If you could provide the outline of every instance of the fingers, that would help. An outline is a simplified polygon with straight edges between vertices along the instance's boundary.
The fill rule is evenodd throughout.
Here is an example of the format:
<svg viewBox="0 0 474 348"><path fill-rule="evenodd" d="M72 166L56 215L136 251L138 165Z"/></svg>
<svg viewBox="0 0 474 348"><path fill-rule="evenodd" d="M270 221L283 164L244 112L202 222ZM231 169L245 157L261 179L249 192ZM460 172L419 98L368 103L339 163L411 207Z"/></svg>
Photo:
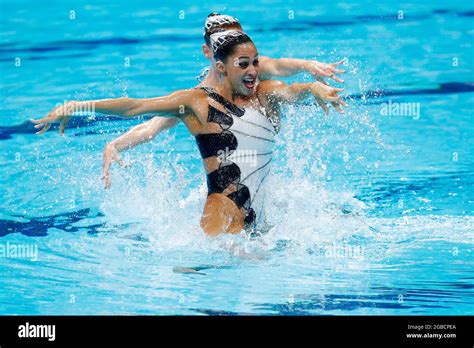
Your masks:
<svg viewBox="0 0 474 348"><path fill-rule="evenodd" d="M43 123L47 123L48 119L48 116L38 119L30 119L31 122L37 124Z"/></svg>
<svg viewBox="0 0 474 348"><path fill-rule="evenodd" d="M119 165L123 167L127 167L129 165L126 163L121 159L119 154L116 148L112 148L111 155L111 160L112 160L116 161Z"/></svg>
<svg viewBox="0 0 474 348"><path fill-rule="evenodd" d="M29 118L30 122L37 124L40 122L40 119L36 120L34 119L30 119Z"/></svg>
<svg viewBox="0 0 474 348"><path fill-rule="evenodd" d="M316 80L321 83L329 86L329 85L322 77L318 76L317 75Z"/></svg>
<svg viewBox="0 0 474 348"><path fill-rule="evenodd" d="M315 74L316 77L316 74L327 78L330 78L338 82L343 83L344 83L344 80L337 76L336 74L343 73L346 71L344 70L330 69L332 70L322 70Z"/></svg>
<svg viewBox="0 0 474 348"><path fill-rule="evenodd" d="M337 82L344 83L344 80L333 74L329 77L331 78Z"/></svg>
<svg viewBox="0 0 474 348"><path fill-rule="evenodd" d="M44 134L50 127L50 124L45 124L43 128L34 134L40 135Z"/></svg>
<svg viewBox="0 0 474 348"><path fill-rule="evenodd" d="M110 179L109 170L111 162L111 157L104 153L103 163L103 167L102 171L103 175L101 178L103 180L104 184L104 189L106 189L110 187Z"/></svg>
<svg viewBox="0 0 474 348"><path fill-rule="evenodd" d="M113 159L118 163L119 163L119 165L125 168L129 166L129 164L124 162L119 156L117 156Z"/></svg>
<svg viewBox="0 0 474 348"><path fill-rule="evenodd" d="M319 98L316 98L317 103L321 106L325 113L327 114L329 113L329 109L324 101Z"/></svg>
<svg viewBox="0 0 474 348"><path fill-rule="evenodd" d="M67 116L63 118L60 124L60 135L64 136L64 132L65 128L71 117L72 116Z"/></svg>
<svg viewBox="0 0 474 348"><path fill-rule="evenodd" d="M127 168L131 165L130 164L123 161L119 156L115 149L110 147L111 146L106 146L106 149L104 150L103 161L103 170L102 168L103 175L101 179L104 181L104 189L106 189L110 188L111 184L110 172L109 172L112 161L115 161L121 165L122 167Z"/></svg>
<svg viewBox="0 0 474 348"><path fill-rule="evenodd" d="M104 183L103 182L104 186L104 189L106 189L110 188L111 184L110 176L108 174L103 176L102 176L101 180L102 179Z"/></svg>
<svg viewBox="0 0 474 348"><path fill-rule="evenodd" d="M333 63L332 63L329 65L336 66L343 64L345 61L345 59L343 59L337 62Z"/></svg>
<svg viewBox="0 0 474 348"><path fill-rule="evenodd" d="M31 122L35 124L34 128L37 129L39 129L39 131L34 134L40 135L44 134L50 127L52 122L52 118L49 116L46 117L35 120L36 119L30 119Z"/></svg>
<svg viewBox="0 0 474 348"><path fill-rule="evenodd" d="M321 69L314 73L320 76L331 78L333 77L333 75L332 70Z"/></svg>
<svg viewBox="0 0 474 348"><path fill-rule="evenodd" d="M110 187L111 183L110 175L109 175L108 171L104 171L104 173L102 177L101 178L103 181L104 189L106 189Z"/></svg>
<svg viewBox="0 0 474 348"><path fill-rule="evenodd" d="M339 102L340 98L339 96L334 97L330 96L327 96L323 98L323 100L331 102Z"/></svg>
<svg viewBox="0 0 474 348"><path fill-rule="evenodd" d="M119 165L125 168L126 168L130 167L130 163L128 163L122 160L120 156L120 154L116 147L109 145L108 148L110 152L110 156L112 160L116 161Z"/></svg>
<svg viewBox="0 0 474 348"><path fill-rule="evenodd" d="M331 65L326 68L316 69L316 70L312 72L313 76L318 80L318 77L324 77L333 79L338 82L343 83L344 83L344 80L337 76L335 75L345 73L345 70L337 69L336 69Z"/></svg>
<svg viewBox="0 0 474 348"><path fill-rule="evenodd" d="M104 154L103 163L103 169L102 167L103 177L104 177L108 175L110 166L111 164L111 157Z"/></svg>
<svg viewBox="0 0 474 348"><path fill-rule="evenodd" d="M339 104L340 104L345 107L347 107L348 106L346 102L345 104L345 101L341 99L339 100Z"/></svg>
<svg viewBox="0 0 474 348"><path fill-rule="evenodd" d="M344 114L344 112L341 107L340 107L338 103L334 102L331 103L333 106L339 113Z"/></svg>
<svg viewBox="0 0 474 348"><path fill-rule="evenodd" d="M131 166L131 164L127 162L125 162L121 159L119 158L114 159L119 163L119 165L123 167L123 168L127 168Z"/></svg>

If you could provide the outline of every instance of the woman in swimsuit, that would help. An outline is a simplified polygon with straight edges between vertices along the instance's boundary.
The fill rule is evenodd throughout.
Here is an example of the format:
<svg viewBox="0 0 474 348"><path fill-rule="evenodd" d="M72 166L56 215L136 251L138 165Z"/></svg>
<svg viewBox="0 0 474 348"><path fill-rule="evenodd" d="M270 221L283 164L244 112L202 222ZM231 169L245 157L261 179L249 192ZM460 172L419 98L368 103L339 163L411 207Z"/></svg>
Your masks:
<svg viewBox="0 0 474 348"><path fill-rule="evenodd" d="M149 120L131 128L128 132L110 142L105 146L103 154L103 173L104 187L107 188L111 186L110 167L113 160L125 167L129 165L121 160L119 153L140 144L150 141L157 136L160 132L173 127L179 123L179 119L175 118L159 117L155 117ZM336 68L344 61L330 64L300 59L283 58L279 59L274 59L267 57L259 56L259 80L271 79L273 77L284 77L293 75L303 72L307 72L319 79L323 77L331 78L338 82L344 82L336 74L345 72ZM215 33L226 30L232 30L243 31L239 21L234 17L215 13L211 13L207 18L204 25L204 39L205 43L202 46L203 53L206 58L210 60L210 67L205 69L201 76L206 76L198 86L207 87L213 87L217 85L219 81L219 75L216 69L216 62L213 56L210 41L210 36Z"/></svg>
<svg viewBox="0 0 474 348"><path fill-rule="evenodd" d="M74 110L85 110L86 106L97 112L126 117L155 113L180 119L195 137L202 156L207 175L208 193L201 220L201 226L206 233L213 236L222 233L238 233L254 224L260 212L255 209L259 190L269 170L273 141L274 127L271 121L278 117L281 103L297 102L312 94L320 105L326 107L325 102L329 102L338 110L345 104L336 93L343 89L333 88L320 82L286 84L280 81L268 80L257 83L259 65L257 49L248 36L240 31L224 31L211 35L211 43L220 83L214 88L203 87L176 91L167 96L143 99L123 98L92 101L73 101L52 110L46 117L33 121L43 134L55 122L60 122L60 130L62 134ZM253 167L241 159L239 152L250 152L258 158L257 165Z"/></svg>

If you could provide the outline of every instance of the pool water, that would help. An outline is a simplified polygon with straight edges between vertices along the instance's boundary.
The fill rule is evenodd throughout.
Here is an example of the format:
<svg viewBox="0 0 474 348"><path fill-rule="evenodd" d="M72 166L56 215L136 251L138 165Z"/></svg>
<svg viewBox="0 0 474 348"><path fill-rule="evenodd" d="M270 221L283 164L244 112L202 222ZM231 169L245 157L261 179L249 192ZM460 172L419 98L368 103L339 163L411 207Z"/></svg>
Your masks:
<svg viewBox="0 0 474 348"><path fill-rule="evenodd" d="M1 75L0 166L0 314L26 314L293 315L474 315L474 148L473 144L474 62L474 7L463 1L400 2L286 1L207 2L208 8L194 2L116 1L112 2L54 1L41 8L34 1L0 1L0 69ZM105 117L74 117L63 139L55 128L39 138L27 119L41 117L62 101L126 96L153 97L196 85L196 77L207 64L201 52L203 20L210 11L222 11L238 17L263 56L308 58L331 62L347 57L344 96L350 106L343 116L334 112L326 116L312 103L285 108L271 175L267 187L265 212L271 228L262 238L250 239L243 235L207 238L198 226L205 198L204 173L197 147L183 124L122 155L132 165L128 170L113 166L111 190L103 190L100 178L103 145L142 121ZM303 74L286 81L310 81L310 77Z"/></svg>

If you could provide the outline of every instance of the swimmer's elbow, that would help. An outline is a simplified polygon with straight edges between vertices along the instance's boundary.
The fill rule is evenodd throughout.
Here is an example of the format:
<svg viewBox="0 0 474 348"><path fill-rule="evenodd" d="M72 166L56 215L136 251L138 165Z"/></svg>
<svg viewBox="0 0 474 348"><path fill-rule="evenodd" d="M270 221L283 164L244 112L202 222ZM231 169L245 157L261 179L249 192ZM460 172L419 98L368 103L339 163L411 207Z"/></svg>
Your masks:
<svg viewBox="0 0 474 348"><path fill-rule="evenodd" d="M140 114L142 103L139 99L129 98L121 98L122 101L124 106L118 116L127 117L132 117Z"/></svg>
<svg viewBox="0 0 474 348"><path fill-rule="evenodd" d="M154 112L161 112L160 107L162 103L159 98L145 99L139 99L127 98L126 105L128 106L124 110L122 114L125 117L132 117L140 115L148 114Z"/></svg>
<svg viewBox="0 0 474 348"><path fill-rule="evenodd" d="M124 111L122 115L124 117L133 117L139 115L143 113L140 106L133 103L135 105L133 105Z"/></svg>
<svg viewBox="0 0 474 348"><path fill-rule="evenodd" d="M268 57L260 56L259 59L260 67L259 71L260 79L263 80L268 80L272 78L274 76L281 76L281 72L278 69L278 67L276 63L276 59L273 59Z"/></svg>

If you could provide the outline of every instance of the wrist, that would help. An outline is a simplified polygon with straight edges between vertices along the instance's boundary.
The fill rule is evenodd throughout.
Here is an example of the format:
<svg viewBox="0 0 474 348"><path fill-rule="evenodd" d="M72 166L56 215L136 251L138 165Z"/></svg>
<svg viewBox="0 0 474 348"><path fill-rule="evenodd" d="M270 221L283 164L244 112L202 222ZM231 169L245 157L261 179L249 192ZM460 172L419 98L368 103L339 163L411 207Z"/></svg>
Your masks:
<svg viewBox="0 0 474 348"><path fill-rule="evenodd" d="M306 99L312 92L312 83L295 83L291 85L291 86L293 93L293 97L291 98L295 101L300 101Z"/></svg>
<svg viewBox="0 0 474 348"><path fill-rule="evenodd" d="M320 88L322 84L321 82L317 81L311 83L310 91L314 94L320 95L321 94L321 90Z"/></svg>
<svg viewBox="0 0 474 348"><path fill-rule="evenodd" d="M114 152L114 150L116 150L115 144L112 142L110 142L106 144L104 148L104 154L109 154Z"/></svg>
<svg viewBox="0 0 474 348"><path fill-rule="evenodd" d="M305 71L313 75L318 77L321 76L320 70L321 68L321 64L323 63L313 60L308 60L310 61L306 61L306 67Z"/></svg>
<svg viewBox="0 0 474 348"><path fill-rule="evenodd" d="M314 62L310 60L304 60L303 63L302 70L309 73L312 73L314 69Z"/></svg>

